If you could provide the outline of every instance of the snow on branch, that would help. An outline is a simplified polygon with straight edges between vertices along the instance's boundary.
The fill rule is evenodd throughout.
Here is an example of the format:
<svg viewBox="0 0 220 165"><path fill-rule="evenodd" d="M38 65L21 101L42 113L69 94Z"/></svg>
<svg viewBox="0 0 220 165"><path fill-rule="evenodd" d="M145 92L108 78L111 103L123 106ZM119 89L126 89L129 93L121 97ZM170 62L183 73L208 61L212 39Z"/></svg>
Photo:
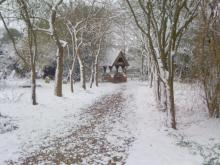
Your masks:
<svg viewBox="0 0 220 165"><path fill-rule="evenodd" d="M7 0L0 0L0 5L6 1Z"/></svg>
<svg viewBox="0 0 220 165"><path fill-rule="evenodd" d="M61 45L63 48L67 46L68 44L69 43L63 40L59 40L59 41L61 44Z"/></svg>
<svg viewBox="0 0 220 165"><path fill-rule="evenodd" d="M56 1L58 2L53 5L53 6L47 2L44 2L51 8L51 12L50 17L48 20L44 19L46 21L49 23L49 27L48 29L37 27L35 24L34 29L34 30L43 32L48 34L52 36L54 35L54 28L55 24L54 26L55 23L57 10L59 5L64 1L62 0L58 0L60 1Z"/></svg>

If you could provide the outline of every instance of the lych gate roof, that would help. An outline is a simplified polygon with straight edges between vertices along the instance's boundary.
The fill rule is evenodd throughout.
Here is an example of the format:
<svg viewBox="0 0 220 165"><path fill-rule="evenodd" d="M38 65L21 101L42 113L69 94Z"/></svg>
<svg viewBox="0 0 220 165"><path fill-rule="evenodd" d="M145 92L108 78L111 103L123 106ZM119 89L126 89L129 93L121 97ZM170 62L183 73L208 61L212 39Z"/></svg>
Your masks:
<svg viewBox="0 0 220 165"><path fill-rule="evenodd" d="M115 65L122 65L129 66L129 65L125 57L125 54L121 51L120 51L112 66Z"/></svg>
<svg viewBox="0 0 220 165"><path fill-rule="evenodd" d="M129 66L127 59L126 61L125 54L121 51L123 50L119 50L114 48L108 48L106 51L105 57L103 59L100 63L101 66L113 66L117 63L119 59L122 59L125 65L125 66Z"/></svg>

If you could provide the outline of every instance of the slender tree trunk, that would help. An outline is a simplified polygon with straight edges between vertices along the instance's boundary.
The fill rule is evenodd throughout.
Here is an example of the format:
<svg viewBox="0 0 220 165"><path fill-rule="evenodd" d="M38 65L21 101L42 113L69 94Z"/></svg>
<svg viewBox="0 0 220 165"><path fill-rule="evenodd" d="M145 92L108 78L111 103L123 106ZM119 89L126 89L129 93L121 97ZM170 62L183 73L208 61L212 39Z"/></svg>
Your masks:
<svg viewBox="0 0 220 165"><path fill-rule="evenodd" d="M161 106L163 111L166 111L167 109L167 99L168 101L167 94L167 88L165 83L163 82L162 81L160 85L161 93Z"/></svg>
<svg viewBox="0 0 220 165"><path fill-rule="evenodd" d="M57 63L55 77L55 95L59 97L62 97L62 85L63 73L64 53L64 49L65 48L61 47L59 49L58 47L57 56Z"/></svg>
<svg viewBox="0 0 220 165"><path fill-rule="evenodd" d="M85 71L84 64L81 60L80 69L81 84L83 89L86 89L86 82Z"/></svg>
<svg viewBox="0 0 220 165"><path fill-rule="evenodd" d="M78 47L77 51L77 55L80 67L80 78L81 84L83 89L86 89L86 80L85 73L84 62L80 53L80 49Z"/></svg>
<svg viewBox="0 0 220 165"><path fill-rule="evenodd" d="M158 75L154 74L153 77L154 80L151 81L154 83L153 88L154 86L155 96L156 100L159 105L160 105L161 101L161 97L160 86L161 83L159 78Z"/></svg>
<svg viewBox="0 0 220 165"><path fill-rule="evenodd" d="M171 127L174 129L176 129L176 115L175 108L174 99L174 95L173 78L173 62L172 58L174 54L174 51L172 51L169 56L168 61L168 74L169 74L168 76L167 89L168 87L167 91L168 97L167 95L168 101L168 110L170 111L171 117Z"/></svg>
<svg viewBox="0 0 220 165"><path fill-rule="evenodd" d="M34 53L32 55L32 59L30 60L33 60L31 64L32 66L32 76L31 74L32 78L31 78L32 80L32 95L33 105L36 105L37 104L36 97L36 63L38 52L37 41L37 37L36 32L33 31L32 26L31 27L32 34L33 38L34 48Z"/></svg>
<svg viewBox="0 0 220 165"><path fill-rule="evenodd" d="M72 66L69 72L70 78L70 84L71 92L74 93L74 92L73 83L74 85L73 78L73 74L75 66L76 56L76 54L73 59ZM74 50L74 49L73 48L73 50Z"/></svg>
<svg viewBox="0 0 220 165"><path fill-rule="evenodd" d="M97 88L98 86L98 82L99 84L98 79L98 56L100 55L96 55L95 58L94 62L92 66L92 69L90 81L90 87L91 89L94 82L95 80L95 84Z"/></svg>
<svg viewBox="0 0 220 165"><path fill-rule="evenodd" d="M26 21L28 28L28 42L29 48L30 60L31 76L31 93L32 103L33 105L37 105L36 96L36 66L35 64L37 49L36 34L32 31L31 24L27 22ZM34 47L34 53L33 50L33 45Z"/></svg>
<svg viewBox="0 0 220 165"><path fill-rule="evenodd" d="M71 92L74 93L73 82L73 75L72 70L69 71L70 79L70 84Z"/></svg>
<svg viewBox="0 0 220 165"><path fill-rule="evenodd" d="M160 80L160 92L161 98L160 96L161 100L160 98L160 104L161 108L163 111L167 111L168 109L167 105L168 99L167 88L168 90L167 85L168 83L166 82L168 78L168 73L166 69L164 68L160 68L160 75L161 73L160 77L161 75Z"/></svg>
<svg viewBox="0 0 220 165"><path fill-rule="evenodd" d="M169 76L168 83L168 99L169 103L168 104L168 108L170 112L171 116L171 127L174 129L176 129L176 116L175 112L174 97L173 82L173 77L171 76Z"/></svg>
<svg viewBox="0 0 220 165"><path fill-rule="evenodd" d="M149 73L150 75L149 79L150 77L150 88L154 87L153 86L153 73Z"/></svg>
<svg viewBox="0 0 220 165"><path fill-rule="evenodd" d="M96 86L98 87L99 84L98 77L99 72L98 67L98 56L96 56L95 61L95 76L94 77Z"/></svg>
<svg viewBox="0 0 220 165"><path fill-rule="evenodd" d="M31 93L32 103L33 105L37 105L36 96L36 67L37 45L37 37L35 32L33 31L32 26L30 22L31 21L26 21L26 23L28 27L28 36L29 46L30 60L31 76ZM27 16L29 18L27 13L26 17Z"/></svg>
<svg viewBox="0 0 220 165"><path fill-rule="evenodd" d="M141 78L143 82L144 79L144 52L142 50L141 59Z"/></svg>
<svg viewBox="0 0 220 165"><path fill-rule="evenodd" d="M32 62L31 67L31 81L32 95L32 103L33 105L37 105L36 96L36 71L35 66Z"/></svg>
<svg viewBox="0 0 220 165"><path fill-rule="evenodd" d="M92 68L90 79L90 87L91 89L94 82L95 69L94 62L92 64L91 70Z"/></svg>
<svg viewBox="0 0 220 165"><path fill-rule="evenodd" d="M94 78L96 86L98 87L99 82L98 79L99 70L98 66L99 68L98 63L99 57L101 49L101 45L103 38L103 36L102 36L99 41L99 44L97 52L95 58L95 65L94 69L95 71Z"/></svg>

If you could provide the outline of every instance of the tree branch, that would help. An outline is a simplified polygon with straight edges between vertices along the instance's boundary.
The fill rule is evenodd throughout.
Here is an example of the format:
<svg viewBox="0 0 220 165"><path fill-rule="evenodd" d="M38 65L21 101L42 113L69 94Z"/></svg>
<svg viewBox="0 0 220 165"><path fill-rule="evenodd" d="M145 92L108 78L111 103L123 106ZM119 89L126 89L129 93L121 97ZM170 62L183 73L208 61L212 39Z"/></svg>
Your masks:
<svg viewBox="0 0 220 165"><path fill-rule="evenodd" d="M16 43L11 33L8 28L4 19L0 11L0 17L2 20L4 27L6 30L8 34L11 41L12 41L13 47L15 51L15 52L19 58L23 61L26 66L29 66L28 62L26 60L19 52L16 46Z"/></svg>

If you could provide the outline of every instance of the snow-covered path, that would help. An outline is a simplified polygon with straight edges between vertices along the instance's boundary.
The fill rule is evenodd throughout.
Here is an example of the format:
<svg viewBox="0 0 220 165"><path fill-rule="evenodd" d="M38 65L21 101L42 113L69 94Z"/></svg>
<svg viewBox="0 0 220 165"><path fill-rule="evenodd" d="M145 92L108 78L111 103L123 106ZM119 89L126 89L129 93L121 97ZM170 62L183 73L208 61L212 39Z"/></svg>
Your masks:
<svg viewBox="0 0 220 165"><path fill-rule="evenodd" d="M137 138L133 145L131 149L130 155L127 161L127 165L148 165L152 164L157 165L177 165L175 164L182 165L200 165L201 161L200 156L194 155L188 151L176 145L176 140L172 138L168 135L173 132L172 129L167 128L167 122L168 124L167 118L165 112L159 111L154 98L153 91L148 86L141 83L137 83L139 84L139 88L128 88L132 90L126 91L128 95L133 93L134 99L135 114L136 128L135 134Z"/></svg>
<svg viewBox="0 0 220 165"><path fill-rule="evenodd" d="M23 157L19 158L18 162L9 161L14 164L81 164L93 164L100 165L113 164L113 162L124 164L128 154L128 149L134 138L130 132L123 118L125 117L123 105L124 105L125 99L122 94L122 90L125 88L121 88L117 93L110 95L105 96L91 106L85 111L79 114L77 125L73 127L69 127L66 131L64 136L55 137L52 141L48 136L47 140L48 144L39 147L37 151L30 153L24 153Z"/></svg>
<svg viewBox="0 0 220 165"><path fill-rule="evenodd" d="M18 129L4 134L0 134L0 152L0 162L4 162L7 164L63 164L92 165L147 165L151 164L158 165L199 165L204 164L215 165L219 165L220 160L220 135L215 130L220 128L220 124L219 120L209 120L204 117L193 116L191 111L186 110L189 105L176 102L177 107L182 106L186 108L177 109L178 130L174 131L168 127L169 123L166 112L159 111L154 98L152 88L149 87L147 82L132 81L122 84L102 84L100 88L95 89L96 93L92 90L80 91L74 96L67 95L63 99L54 97L49 103L45 100L40 100L42 103L37 111L34 109L30 111L35 114L29 114L30 110L22 109L20 105L27 104L21 101L17 103L0 103L0 107L10 106L2 112L8 116L15 117L19 119ZM178 97L178 89L176 99L185 99L182 95ZM211 126L210 129L201 126L205 124ZM47 89L38 89L43 91L48 93ZM27 127L28 124L34 127ZM55 100L57 104L52 104ZM74 111L70 108L74 106ZM210 134L201 134L206 132ZM19 106L19 111L16 110ZM54 111L55 106L57 110Z"/></svg>
<svg viewBox="0 0 220 165"><path fill-rule="evenodd" d="M192 102L194 98L198 99L197 95L193 96L191 88L181 84L177 84L176 89L177 124L178 130L174 130L168 127L170 126L167 115L167 112L160 111L155 102L153 91L147 83L137 82L131 82L126 85L129 90L125 91L125 95L132 96L132 100L127 99L128 103L127 106L134 109L134 114L128 123L131 123L136 126L133 129L133 134L135 134L135 140L130 149L129 156L126 161L126 165L193 165L220 165L220 131L215 131L220 129L220 119L208 119L200 100L196 100L196 102Z"/></svg>

